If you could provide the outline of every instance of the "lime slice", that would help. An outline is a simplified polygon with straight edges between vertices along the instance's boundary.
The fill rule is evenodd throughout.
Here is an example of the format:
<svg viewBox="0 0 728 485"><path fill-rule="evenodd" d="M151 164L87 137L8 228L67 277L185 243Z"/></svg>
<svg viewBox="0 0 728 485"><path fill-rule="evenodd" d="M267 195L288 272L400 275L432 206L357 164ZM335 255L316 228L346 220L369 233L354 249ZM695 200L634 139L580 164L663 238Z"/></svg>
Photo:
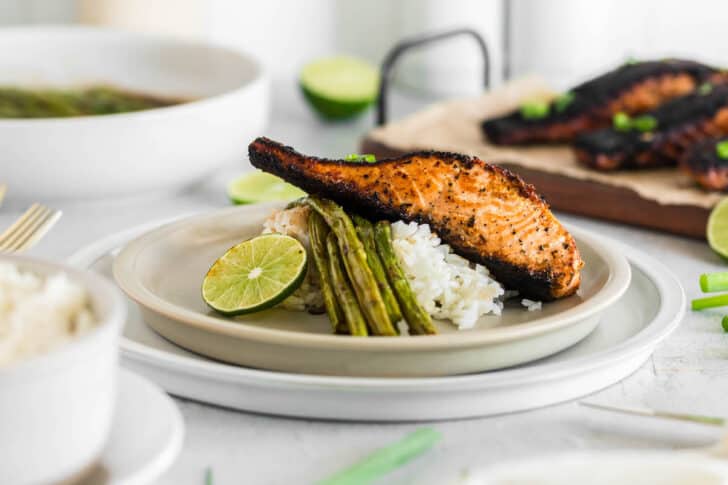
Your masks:
<svg viewBox="0 0 728 485"><path fill-rule="evenodd" d="M333 120L350 118L362 112L376 100L379 87L379 73L377 68L364 61L348 57L335 57L318 60L307 64L302 70L299 82L305 96L315 110L325 118Z"/></svg>
<svg viewBox="0 0 728 485"><path fill-rule="evenodd" d="M206 275L202 285L202 295L205 302L216 311L228 315L237 315L254 312L273 307L295 291L300 285L305 275L307 258L305 249L299 241L289 236L278 234L266 234L245 241L233 247L214 263Z"/></svg>
<svg viewBox="0 0 728 485"><path fill-rule="evenodd" d="M260 171L256 171L242 175L231 182L228 186L228 196L233 203L238 204L244 204L260 202L295 200L306 195L302 190L292 185L273 175Z"/></svg>
<svg viewBox="0 0 728 485"><path fill-rule="evenodd" d="M707 237L709 245L715 252L728 259L728 198L724 198L713 209L709 217L707 225Z"/></svg>

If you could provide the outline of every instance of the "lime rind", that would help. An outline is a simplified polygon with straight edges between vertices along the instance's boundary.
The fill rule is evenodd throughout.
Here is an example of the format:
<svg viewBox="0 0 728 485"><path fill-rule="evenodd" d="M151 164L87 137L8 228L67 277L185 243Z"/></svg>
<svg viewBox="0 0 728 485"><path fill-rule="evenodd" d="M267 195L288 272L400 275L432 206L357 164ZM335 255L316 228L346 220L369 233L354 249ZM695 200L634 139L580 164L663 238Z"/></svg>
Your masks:
<svg viewBox="0 0 728 485"><path fill-rule="evenodd" d="M304 191L294 186L271 174L260 171L255 171L244 174L230 182L227 188L228 198L236 205L264 202L283 201L288 201L297 199L307 195Z"/></svg>
<svg viewBox="0 0 728 485"><path fill-rule="evenodd" d="M307 265L306 249L295 238L279 234L267 234L247 240L231 248L213 264L204 279L202 286L202 298L212 309L229 316L240 315L260 311L275 306L293 293L301 284L305 276Z"/></svg>
<svg viewBox="0 0 728 485"><path fill-rule="evenodd" d="M317 112L325 118L333 120L351 118L367 109L377 98L379 87L379 72L377 68L364 61L349 57L332 57L311 62L304 67L300 76L299 83L305 97Z"/></svg>
<svg viewBox="0 0 728 485"><path fill-rule="evenodd" d="M713 250L724 258L728 258L728 198L724 198L712 210L708 220L706 231L706 235L709 245Z"/></svg>

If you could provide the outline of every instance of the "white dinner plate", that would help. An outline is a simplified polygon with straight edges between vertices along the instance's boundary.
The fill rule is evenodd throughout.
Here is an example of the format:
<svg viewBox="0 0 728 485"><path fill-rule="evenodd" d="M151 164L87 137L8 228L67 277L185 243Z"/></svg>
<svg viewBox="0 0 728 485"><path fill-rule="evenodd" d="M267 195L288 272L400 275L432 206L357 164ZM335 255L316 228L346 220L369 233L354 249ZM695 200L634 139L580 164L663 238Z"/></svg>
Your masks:
<svg viewBox="0 0 728 485"><path fill-rule="evenodd" d="M436 322L440 335L357 338L332 334L327 316L288 311L277 308L233 318L222 316L211 310L201 298L201 283L208 269L228 248L261 232L264 221L279 204L258 204L224 209L183 219L149 231L126 245L114 262L114 277L124 292L139 304L145 321L158 333L181 347L218 360L261 369L322 375L382 377L427 377L478 372L517 365L543 358L569 347L585 337L597 326L603 312L624 293L630 281L630 267L618 249L599 237L577 228L571 228L586 264L581 273L581 286L576 295L546 304L541 311L530 312L516 301L506 305L502 316L482 316L473 329L459 331L449 322Z"/></svg>
<svg viewBox="0 0 728 485"><path fill-rule="evenodd" d="M114 417L108 441L99 462L78 485L140 485L153 484L171 466L178 455L183 442L184 424L181 414L172 400L154 384L145 379L126 370L120 370L119 388Z"/></svg>
<svg viewBox="0 0 728 485"><path fill-rule="evenodd" d="M122 364L155 381L171 394L222 406L261 413L310 418L369 421L410 421L451 419L489 415L526 410L582 397L616 383L636 370L648 359L655 347L677 327L685 311L685 297L680 283L668 269L652 257L624 245L618 245L620 252L628 258L633 276L626 293L605 311L601 325L586 338L567 350L545 359L515 368L462 376L429 378L358 378L305 375L258 370L220 363L182 349L156 334L143 320L138 306L129 300L129 318L121 340ZM93 270L110 277L113 259L122 245L159 224L154 223L107 237L82 249L69 259L72 264Z"/></svg>

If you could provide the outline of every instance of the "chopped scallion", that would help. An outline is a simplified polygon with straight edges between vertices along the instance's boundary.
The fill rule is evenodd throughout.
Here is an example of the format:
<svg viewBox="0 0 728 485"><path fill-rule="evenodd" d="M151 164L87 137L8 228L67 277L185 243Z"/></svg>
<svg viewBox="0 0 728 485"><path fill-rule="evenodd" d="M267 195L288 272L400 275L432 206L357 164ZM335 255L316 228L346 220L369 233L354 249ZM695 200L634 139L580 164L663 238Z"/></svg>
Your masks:
<svg viewBox="0 0 728 485"><path fill-rule="evenodd" d="M520 110L521 115L524 119L533 120L542 119L548 116L550 109L549 104L544 101L531 101L525 103L521 105Z"/></svg>
<svg viewBox="0 0 728 485"><path fill-rule="evenodd" d="M716 153L720 159L728 159L728 140L723 140L725 141L718 142L716 145Z"/></svg>
<svg viewBox="0 0 728 485"><path fill-rule="evenodd" d="M692 300L691 304L692 310L703 310L709 308L724 306L728 306L728 294L720 294L722 295L711 296Z"/></svg>
<svg viewBox="0 0 728 485"><path fill-rule="evenodd" d="M371 163L376 162L376 157L372 154L359 154L354 153L345 155L344 160L348 161L357 162L366 162Z"/></svg>
<svg viewBox="0 0 728 485"><path fill-rule="evenodd" d="M631 128L631 120L630 116L623 112L617 112L613 117L613 126L615 130L620 131L629 131Z"/></svg>
<svg viewBox="0 0 728 485"><path fill-rule="evenodd" d="M658 124L657 120L654 116L648 115L644 115L633 119L630 125L635 129L640 132L648 132L652 131L656 128Z"/></svg>
<svg viewBox="0 0 728 485"><path fill-rule="evenodd" d="M711 83L707 82L700 85L697 90L698 94L702 95L706 95L710 93L712 91L713 87Z"/></svg>
<svg viewBox="0 0 728 485"><path fill-rule="evenodd" d="M722 327L725 332L728 332L728 315L722 318Z"/></svg>
<svg viewBox="0 0 728 485"><path fill-rule="evenodd" d="M724 291L728 290L728 272L718 272L714 273L701 274L699 282L701 290L704 292L711 292Z"/></svg>

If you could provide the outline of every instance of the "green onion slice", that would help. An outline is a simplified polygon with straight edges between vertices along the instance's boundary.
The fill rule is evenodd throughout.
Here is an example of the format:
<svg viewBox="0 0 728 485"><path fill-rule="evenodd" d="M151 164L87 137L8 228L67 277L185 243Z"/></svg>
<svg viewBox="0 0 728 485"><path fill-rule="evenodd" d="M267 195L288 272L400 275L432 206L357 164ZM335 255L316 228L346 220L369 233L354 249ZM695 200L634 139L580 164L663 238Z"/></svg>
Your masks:
<svg viewBox="0 0 728 485"><path fill-rule="evenodd" d="M529 120L536 120L546 118L549 114L550 108L548 103L544 101L531 101L525 103L521 105L520 112L523 118Z"/></svg>
<svg viewBox="0 0 728 485"><path fill-rule="evenodd" d="M620 131L629 131L631 128L631 118L626 113L622 112L617 112L613 117L613 126L615 130Z"/></svg>
<svg viewBox="0 0 728 485"><path fill-rule="evenodd" d="M710 93L713 89L713 85L711 83L707 82L702 84L697 88L697 90L698 94L702 95L706 95Z"/></svg>
<svg viewBox="0 0 728 485"><path fill-rule="evenodd" d="M728 159L728 140L723 140L725 141L718 142L716 145L716 153L718 157L725 160Z"/></svg>
<svg viewBox="0 0 728 485"><path fill-rule="evenodd" d="M632 120L631 124L633 128L640 132L647 132L654 131L657 127L658 123L656 117L649 115L642 115Z"/></svg>
<svg viewBox="0 0 728 485"><path fill-rule="evenodd" d="M345 156L343 160L354 162L366 162L371 163L376 162L376 158L374 154L359 154L353 153Z"/></svg>

